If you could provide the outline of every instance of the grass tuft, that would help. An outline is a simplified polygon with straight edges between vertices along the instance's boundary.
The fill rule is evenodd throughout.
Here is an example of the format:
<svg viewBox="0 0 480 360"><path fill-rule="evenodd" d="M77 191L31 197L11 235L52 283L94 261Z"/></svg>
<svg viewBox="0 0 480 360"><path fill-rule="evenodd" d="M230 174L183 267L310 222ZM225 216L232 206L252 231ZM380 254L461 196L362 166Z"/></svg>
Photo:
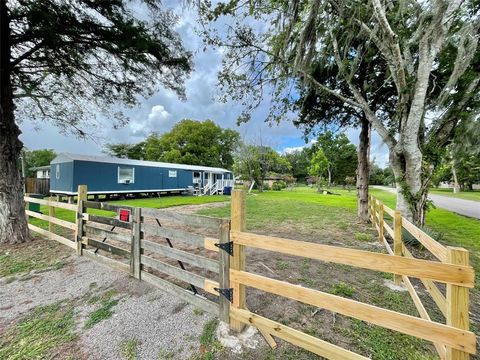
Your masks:
<svg viewBox="0 0 480 360"><path fill-rule="evenodd" d="M120 345L121 353L122 357L126 360L137 360L138 358L138 346L140 343L139 339L134 338L122 342Z"/></svg>
<svg viewBox="0 0 480 360"><path fill-rule="evenodd" d="M356 290L352 287L343 282L340 282L340 283L333 285L331 290L332 294L341 296L346 297L352 297Z"/></svg>
<svg viewBox="0 0 480 360"><path fill-rule="evenodd" d="M64 301L61 301L56 303L48 305L36 307L22 320L5 333L0 341L0 359L38 359L51 358L50 351L63 344L73 341L76 337L75 333L74 308L72 304Z"/></svg>
<svg viewBox="0 0 480 360"><path fill-rule="evenodd" d="M356 232L358 233L355 233L355 238L360 241L371 241L372 239L372 235L370 234L360 232Z"/></svg>
<svg viewBox="0 0 480 360"><path fill-rule="evenodd" d="M119 300L109 298L101 301L101 307L89 314L89 316L85 324L85 329L89 329L98 323L106 319L110 318L113 314L112 308L118 304Z"/></svg>

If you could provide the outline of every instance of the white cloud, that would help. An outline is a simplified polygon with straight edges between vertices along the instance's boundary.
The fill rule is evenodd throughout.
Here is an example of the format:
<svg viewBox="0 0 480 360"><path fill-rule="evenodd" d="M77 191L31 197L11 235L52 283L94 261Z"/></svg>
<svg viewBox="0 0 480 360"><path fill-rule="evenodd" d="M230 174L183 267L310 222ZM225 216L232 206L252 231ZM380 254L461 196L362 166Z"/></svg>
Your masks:
<svg viewBox="0 0 480 360"><path fill-rule="evenodd" d="M167 111L163 105L154 105L148 115L146 120L139 119L130 123L131 135L138 137L147 137L150 133L155 132L161 133L169 129L173 124L171 120L171 114Z"/></svg>
<svg viewBox="0 0 480 360"><path fill-rule="evenodd" d="M280 152L283 154L287 154L302 150L306 148L309 148L317 142L317 140L316 139L312 139L306 144L301 146L291 147L286 147Z"/></svg>

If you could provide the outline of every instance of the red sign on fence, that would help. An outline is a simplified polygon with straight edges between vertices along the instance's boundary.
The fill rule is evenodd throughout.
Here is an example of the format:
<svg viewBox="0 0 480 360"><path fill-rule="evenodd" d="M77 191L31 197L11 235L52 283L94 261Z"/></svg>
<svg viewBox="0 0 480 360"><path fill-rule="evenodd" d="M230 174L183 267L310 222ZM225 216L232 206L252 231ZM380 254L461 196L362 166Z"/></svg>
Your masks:
<svg viewBox="0 0 480 360"><path fill-rule="evenodd" d="M119 209L119 220L125 222L130 222L130 210L128 209Z"/></svg>

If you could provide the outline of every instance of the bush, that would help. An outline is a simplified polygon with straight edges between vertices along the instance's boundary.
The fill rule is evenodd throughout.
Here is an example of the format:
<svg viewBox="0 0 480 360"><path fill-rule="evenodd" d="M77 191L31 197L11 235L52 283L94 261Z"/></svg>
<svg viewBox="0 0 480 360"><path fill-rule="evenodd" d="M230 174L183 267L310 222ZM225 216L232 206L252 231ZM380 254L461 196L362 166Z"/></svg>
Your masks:
<svg viewBox="0 0 480 360"><path fill-rule="evenodd" d="M275 181L272 185L272 190L279 191L285 188L286 188L286 183L282 180L278 181Z"/></svg>

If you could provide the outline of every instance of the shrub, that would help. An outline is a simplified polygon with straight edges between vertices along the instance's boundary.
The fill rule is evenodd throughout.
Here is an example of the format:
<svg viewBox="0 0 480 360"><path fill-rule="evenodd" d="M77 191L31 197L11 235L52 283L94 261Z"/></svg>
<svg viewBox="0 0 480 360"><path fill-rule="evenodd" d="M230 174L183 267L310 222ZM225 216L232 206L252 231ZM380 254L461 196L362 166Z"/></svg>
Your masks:
<svg viewBox="0 0 480 360"><path fill-rule="evenodd" d="M272 190L279 191L287 187L285 181L281 180L279 181L275 181L272 185Z"/></svg>

